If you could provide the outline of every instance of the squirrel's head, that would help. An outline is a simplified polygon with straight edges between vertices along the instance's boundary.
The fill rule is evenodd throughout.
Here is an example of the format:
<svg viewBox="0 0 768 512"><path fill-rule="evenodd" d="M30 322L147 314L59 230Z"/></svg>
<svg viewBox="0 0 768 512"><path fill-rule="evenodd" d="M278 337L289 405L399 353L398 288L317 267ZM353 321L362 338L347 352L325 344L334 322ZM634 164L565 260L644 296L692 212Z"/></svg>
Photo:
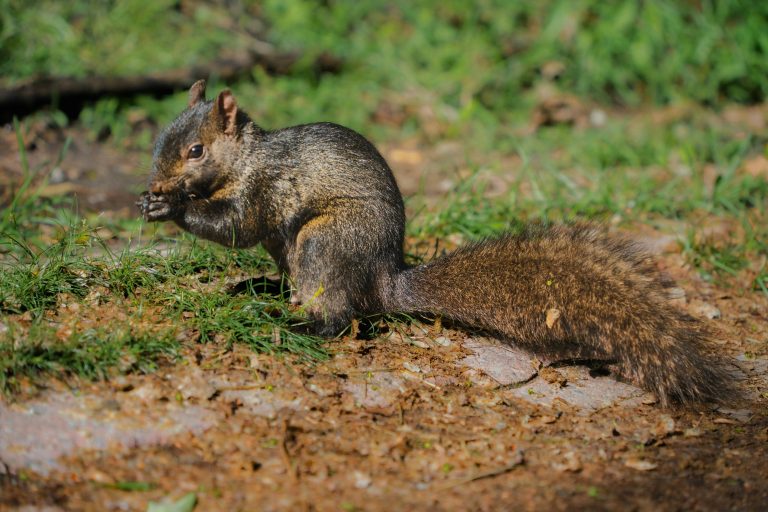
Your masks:
<svg viewBox="0 0 768 512"><path fill-rule="evenodd" d="M231 168L231 160L236 158L242 145L241 137L243 129L250 121L247 115L238 109L234 96L229 90L224 90L213 101L205 100L206 80L199 80L192 85L189 91L188 107L168 126L159 135L155 144L149 187L150 193L172 181L177 181L188 189L183 192L206 197L222 185L226 178L222 170Z"/></svg>

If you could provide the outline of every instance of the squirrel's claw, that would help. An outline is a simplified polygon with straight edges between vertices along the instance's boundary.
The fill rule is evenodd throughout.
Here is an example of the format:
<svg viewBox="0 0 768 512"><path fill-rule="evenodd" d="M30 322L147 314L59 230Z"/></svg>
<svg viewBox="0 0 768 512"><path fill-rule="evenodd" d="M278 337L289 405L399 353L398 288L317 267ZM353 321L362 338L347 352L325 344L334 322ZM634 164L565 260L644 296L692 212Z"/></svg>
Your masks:
<svg viewBox="0 0 768 512"><path fill-rule="evenodd" d="M148 207L150 193L147 191L143 191L140 195L138 199L134 203L139 209L142 215L144 215Z"/></svg>
<svg viewBox="0 0 768 512"><path fill-rule="evenodd" d="M143 192L136 203L146 221L158 221L169 220L172 216L172 208L168 196L164 195L156 195L149 192Z"/></svg>

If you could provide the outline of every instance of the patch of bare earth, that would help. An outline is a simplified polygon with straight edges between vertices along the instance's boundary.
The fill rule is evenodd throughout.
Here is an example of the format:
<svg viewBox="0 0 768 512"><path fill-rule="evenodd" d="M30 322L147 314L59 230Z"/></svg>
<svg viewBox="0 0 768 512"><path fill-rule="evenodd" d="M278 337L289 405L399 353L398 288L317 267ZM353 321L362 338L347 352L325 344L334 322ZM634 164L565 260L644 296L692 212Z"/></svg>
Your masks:
<svg viewBox="0 0 768 512"><path fill-rule="evenodd" d="M334 357L320 364L296 363L253 353L237 344L232 351L188 341L180 364L162 366L155 374L122 376L105 383L50 382L47 390L31 390L0 403L0 510L145 510L149 501L196 491L200 510L682 510L762 510L768 498L768 298L743 286L719 287L696 278L673 240L646 227L632 232L660 254L660 266L680 283L679 307L707 320L718 332L719 349L729 357L744 398L725 407L690 411L661 408L650 396L598 369L541 359L471 333L418 323L373 340L346 338L328 343ZM417 146L383 149L396 169L423 167L429 159ZM419 190L418 184L398 175L406 192ZM450 183L427 185L437 193ZM140 481L143 490L125 490Z"/></svg>
<svg viewBox="0 0 768 512"><path fill-rule="evenodd" d="M39 186L45 179L45 186L39 189L41 197L74 196L79 211L98 212L107 212L111 215L129 216L135 213L133 206L136 194L141 188L148 168L142 168L142 156L134 152L118 149L90 139L89 132L77 127L63 129L40 122L34 122L22 132L23 145L30 172L35 176L33 183ZM18 138L9 124L0 129L0 206L8 204L17 191L24 176L22 160L18 151Z"/></svg>
<svg viewBox="0 0 768 512"><path fill-rule="evenodd" d="M572 509L625 509L757 510L768 500L768 418L765 395L768 390L768 361L765 352L767 302L758 296L733 297L696 281L685 281L687 307L694 315L702 302L718 309L723 350L734 356L734 371L746 398L724 409L697 411L664 410L642 391L581 366L544 365L533 356L464 332L417 324L375 340L344 339L331 343L334 358L318 365L294 364L239 348L226 352L213 345L189 344L183 364L168 366L151 375L121 377L105 383L81 384L73 390L52 382L50 390L0 405L1 507L50 506L52 510L143 510L149 500L196 491L200 510L383 510L416 508L433 510ZM155 487L142 493L117 489L126 482L149 482ZM663 258L670 270L678 267L677 254Z"/></svg>

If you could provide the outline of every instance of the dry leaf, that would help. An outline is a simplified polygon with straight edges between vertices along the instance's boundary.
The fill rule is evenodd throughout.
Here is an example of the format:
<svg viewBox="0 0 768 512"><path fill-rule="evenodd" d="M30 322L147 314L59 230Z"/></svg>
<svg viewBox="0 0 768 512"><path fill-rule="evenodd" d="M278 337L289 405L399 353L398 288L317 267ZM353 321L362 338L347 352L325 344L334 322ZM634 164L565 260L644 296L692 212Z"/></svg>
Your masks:
<svg viewBox="0 0 768 512"><path fill-rule="evenodd" d="M555 385L559 387L564 387L567 382L566 377L561 373L553 368L549 367L544 367L539 370L539 376L549 383Z"/></svg>
<svg viewBox="0 0 768 512"><path fill-rule="evenodd" d="M546 324L549 329L552 329L555 324L558 320L560 318L561 314L560 310L556 309L557 308L552 308L547 311L546 316Z"/></svg>

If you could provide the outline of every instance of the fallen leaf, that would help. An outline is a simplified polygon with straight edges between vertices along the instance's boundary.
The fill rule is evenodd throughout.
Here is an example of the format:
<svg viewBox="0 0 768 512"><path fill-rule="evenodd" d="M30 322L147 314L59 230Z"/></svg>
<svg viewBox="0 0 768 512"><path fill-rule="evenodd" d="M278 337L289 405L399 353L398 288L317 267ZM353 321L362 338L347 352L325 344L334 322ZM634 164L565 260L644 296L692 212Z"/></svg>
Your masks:
<svg viewBox="0 0 768 512"><path fill-rule="evenodd" d="M414 373L421 373L422 369L418 366L414 364L407 361L403 362L403 367L410 371Z"/></svg>
<svg viewBox="0 0 768 512"><path fill-rule="evenodd" d="M555 385L559 387L563 387L566 385L567 381L566 377L558 371L551 367L544 367L539 370L539 376L546 381L551 384Z"/></svg>
<svg viewBox="0 0 768 512"><path fill-rule="evenodd" d="M657 439L661 439L677 432L676 424L674 420L671 416L664 414L659 419L659 420L653 429L653 433L654 433Z"/></svg>
<svg viewBox="0 0 768 512"><path fill-rule="evenodd" d="M546 317L546 324L549 329L552 329L555 324L558 320L560 318L561 314L560 310L554 308L547 310Z"/></svg>

